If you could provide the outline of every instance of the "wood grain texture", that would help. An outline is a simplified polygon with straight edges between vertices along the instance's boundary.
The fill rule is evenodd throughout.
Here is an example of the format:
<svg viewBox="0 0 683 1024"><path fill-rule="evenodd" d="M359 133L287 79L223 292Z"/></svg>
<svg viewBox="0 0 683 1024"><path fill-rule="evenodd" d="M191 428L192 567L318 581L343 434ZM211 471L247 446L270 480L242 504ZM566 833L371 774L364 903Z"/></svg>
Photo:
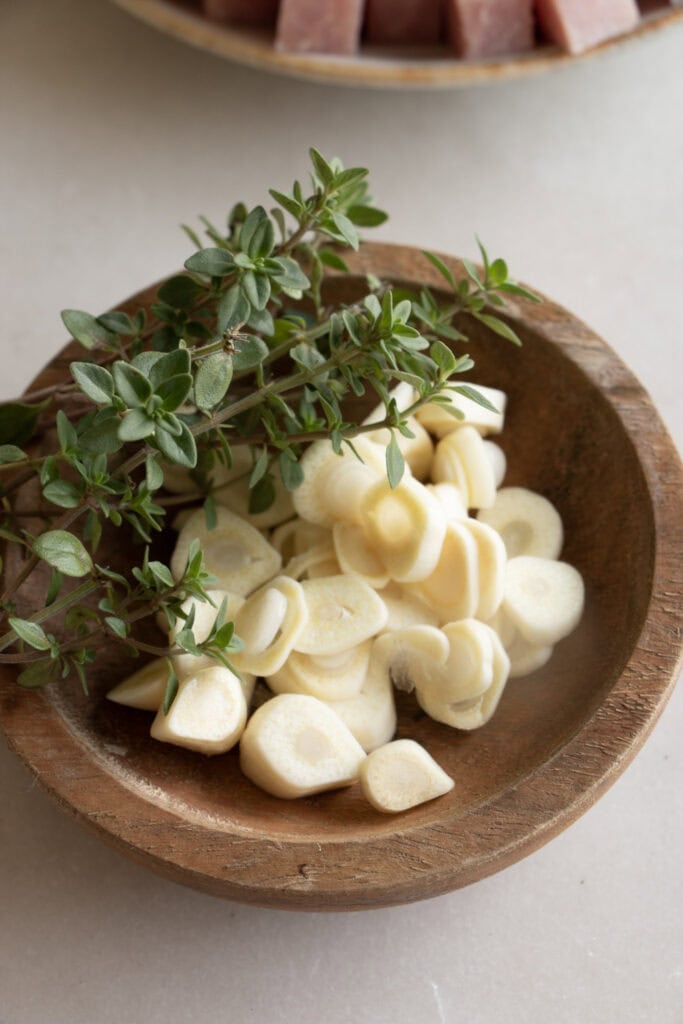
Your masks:
<svg viewBox="0 0 683 1024"><path fill-rule="evenodd" d="M499 82L541 73L589 58L683 19L683 11L672 9L666 0L654 0L633 32L611 40L579 56L566 54L551 46L540 46L528 53L513 57L468 61L455 59L446 47L408 48L395 49L363 46L359 55L341 58L333 55L282 53L273 48L273 33L235 26L217 25L202 17L191 2L184 0L113 0L117 4L142 20L175 37L198 48L254 68L307 80L342 85L387 88L448 88Z"/></svg>
<svg viewBox="0 0 683 1024"><path fill-rule="evenodd" d="M466 735L429 720L408 695L400 695L398 735L421 741L457 783L453 791L443 798L395 817L382 816L364 803L357 787L298 801L283 802L257 790L240 774L236 752L210 759L149 740L150 716L107 703L102 695L123 673L116 650L106 649L88 701L73 686L37 695L16 687L9 669L0 674L0 721L13 748L60 803L120 851L170 878L224 897L264 905L306 910L359 909L424 899L473 882L531 853L577 818L620 774L648 736L677 678L681 656L682 529L680 503L683 473L678 455L646 393L609 347L571 314L547 300L540 307L521 300L509 316L525 343L521 350L493 337L480 325L468 323L476 381L504 389L509 397L506 430L500 439L509 459L508 484L524 484L545 494L559 508L567 531L563 557L581 570L587 585L587 608L578 630L559 645L549 664L533 676L509 682L497 713L485 728ZM421 254L409 248L367 244L352 264L352 275L330 277L327 292L334 301L358 298L366 271L404 285L440 287L436 272ZM74 349L61 353L37 380L40 387L63 375ZM133 300L150 302L153 288ZM29 597L37 607L43 592Z"/></svg>

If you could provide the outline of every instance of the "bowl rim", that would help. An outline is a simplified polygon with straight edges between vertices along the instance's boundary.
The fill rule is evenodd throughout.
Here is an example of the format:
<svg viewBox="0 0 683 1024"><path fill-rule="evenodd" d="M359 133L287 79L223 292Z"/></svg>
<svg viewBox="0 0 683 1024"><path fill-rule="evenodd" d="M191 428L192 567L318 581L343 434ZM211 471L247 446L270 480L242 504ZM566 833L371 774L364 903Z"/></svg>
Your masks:
<svg viewBox="0 0 683 1024"><path fill-rule="evenodd" d="M632 31L615 37L580 54L568 54L551 45L542 45L525 54L470 61L444 56L442 48L433 56L396 50L396 57L390 49L367 47L358 56L282 53L273 48L272 32L245 27L227 25L207 19L200 12L173 0L112 0L121 8L148 24L194 47L252 68L315 82L355 87L441 89L493 83L525 77L568 66L606 52L683 19L683 11L665 7L641 14L640 22Z"/></svg>
<svg viewBox="0 0 683 1024"><path fill-rule="evenodd" d="M485 802L436 823L405 825L398 815L393 831L370 836L315 838L257 834L237 822L213 827L189 821L180 809L111 774L111 755L93 750L78 740L48 695L19 689L9 666L0 667L0 724L12 748L57 801L115 848L169 878L220 896L265 906L307 910L328 909L349 910L403 903L438 895L486 877L539 848L586 811L626 768L650 733L675 685L683 657L683 636L673 595L681 593L683 578L683 527L679 506L683 485L683 468L676 449L644 388L607 344L577 318L547 298L538 306L520 297L510 309L510 319L555 344L598 387L619 418L636 451L651 499L656 540L650 601L635 649L607 695L578 731L545 762ZM370 272L388 280L438 288L442 282L433 266L414 247L366 242L348 263L355 278ZM196 853L199 842L219 852L210 871L197 871ZM440 254L454 274L461 271L458 259ZM503 831L490 828L498 813L506 817ZM152 289L144 289L123 306L142 300Z"/></svg>

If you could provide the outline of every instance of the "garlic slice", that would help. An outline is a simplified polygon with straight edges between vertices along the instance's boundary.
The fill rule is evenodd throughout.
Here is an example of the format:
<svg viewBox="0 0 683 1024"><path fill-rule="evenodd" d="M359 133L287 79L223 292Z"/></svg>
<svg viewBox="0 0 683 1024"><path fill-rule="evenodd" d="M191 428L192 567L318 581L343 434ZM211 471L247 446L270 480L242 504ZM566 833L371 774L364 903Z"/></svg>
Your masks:
<svg viewBox="0 0 683 1024"><path fill-rule="evenodd" d="M347 522L336 522L332 531L336 558L343 572L358 577L375 589L381 589L389 583L389 575L378 553L361 526Z"/></svg>
<svg viewBox="0 0 683 1024"><path fill-rule="evenodd" d="M266 702L252 716L242 736L240 747L240 765L245 775L258 786L276 797L293 799L349 785L356 781L366 754L337 715L325 704L312 697L298 694L283 694Z"/></svg>
<svg viewBox="0 0 683 1024"><path fill-rule="evenodd" d="M496 412L487 409L471 399L458 393L452 388L445 389L444 395L450 399L452 407L460 411L464 416L459 419L449 413L446 407L441 404L429 403L417 410L416 417L429 432L440 438L446 436L463 425L472 425L482 436L500 433L503 427L506 404L506 394L500 390L471 382L468 386L475 389L496 408ZM458 381L457 386L464 385L465 381Z"/></svg>
<svg viewBox="0 0 683 1024"><path fill-rule="evenodd" d="M203 509L196 510L182 528L170 563L174 579L180 580L184 572L191 543L196 538L202 546L207 571L216 577L221 589L246 596L277 573L281 566L281 556L250 523L219 505L216 509L216 524L213 530L208 529Z"/></svg>
<svg viewBox="0 0 683 1024"><path fill-rule="evenodd" d="M413 626L426 625L437 627L440 622L439 615L408 586L391 582L379 591L379 595L387 607L388 615L386 624L383 628L382 633L403 630Z"/></svg>
<svg viewBox="0 0 683 1024"><path fill-rule="evenodd" d="M258 529L268 528L279 525L294 516L294 508L291 494L285 487L278 475L273 476L275 495L273 503L266 509L260 512L250 512L249 507L252 491L249 485L249 475L243 475L239 479L214 489L214 495L217 503L249 521L252 526Z"/></svg>
<svg viewBox="0 0 683 1024"><path fill-rule="evenodd" d="M295 650L305 654L330 655L349 649L378 633L385 625L388 613L385 605L372 588L356 577L340 575L305 581L301 584L310 616L307 627L294 646Z"/></svg>
<svg viewBox="0 0 683 1024"><path fill-rule="evenodd" d="M582 615L584 603L584 585L580 573L572 566L563 562L530 556L520 556L509 560L507 568L504 600L502 606L504 613L527 642L533 645L547 646L556 643L574 630Z"/></svg>
<svg viewBox="0 0 683 1024"><path fill-rule="evenodd" d="M496 531L475 519L469 517L463 524L475 541L477 553L478 598L476 617L485 621L489 620L501 605L504 595L507 557L504 544Z"/></svg>
<svg viewBox="0 0 683 1024"><path fill-rule="evenodd" d="M368 640L348 650L335 655L315 656L293 651L278 671L268 675L267 680L269 686L276 694L289 692L306 694L328 702L351 699L361 693L367 674L372 644L372 640Z"/></svg>
<svg viewBox="0 0 683 1024"><path fill-rule="evenodd" d="M442 506L426 487L410 477L404 477L399 485L392 490L386 478L375 483L365 494L361 508L362 518L369 544L375 548L390 577L398 582L412 582L426 579L433 571L438 563L446 531L446 519Z"/></svg>
<svg viewBox="0 0 683 1024"><path fill-rule="evenodd" d="M502 537L509 558L525 555L551 559L559 558L563 543L563 524L558 512L544 496L522 487L507 487L499 489L492 507L479 511L477 519L496 530Z"/></svg>
<svg viewBox="0 0 683 1024"><path fill-rule="evenodd" d="M163 701L169 676L169 667L167 658L157 658L147 664L110 690L107 694L107 699L118 704L142 710L157 711Z"/></svg>
<svg viewBox="0 0 683 1024"><path fill-rule="evenodd" d="M438 564L432 573L415 587L415 593L427 603L439 616L440 622L444 623L474 616L479 602L478 563L477 543L464 521L451 520L448 524Z"/></svg>
<svg viewBox="0 0 683 1024"><path fill-rule="evenodd" d="M349 449L343 449L341 455L336 455L329 441L316 441L301 456L300 465L304 475L303 483L292 494L294 506L298 515L309 523L331 527L338 519L358 521L359 506L367 488L386 474L384 452L381 447L362 437L357 437L353 443L360 459Z"/></svg>
<svg viewBox="0 0 683 1024"><path fill-rule="evenodd" d="M497 707L509 675L510 662L497 634L491 631L493 673L491 683L481 696L450 703L442 701L436 696L432 688L415 689L418 702L425 712L435 720L455 728L468 731L481 727L489 721Z"/></svg>
<svg viewBox="0 0 683 1024"><path fill-rule="evenodd" d="M364 750L369 752L390 741L396 732L397 718L393 690L389 675L381 660L375 657L373 648L365 681L359 694L349 699L330 702L326 705L341 719Z"/></svg>
<svg viewBox="0 0 683 1024"><path fill-rule="evenodd" d="M236 633L244 643L243 650L231 655L231 661L238 670L263 677L278 671L286 661L308 623L308 609L302 585L285 576L279 576L251 595L237 614L235 620Z"/></svg>
<svg viewBox="0 0 683 1024"><path fill-rule="evenodd" d="M244 603L244 598L240 595L221 590L209 590L207 593L213 604L190 596L181 604L181 610L188 616L194 607L195 614L192 630L196 643L201 644L208 638L222 604L226 600L225 622L234 621L236 614ZM198 669L198 656L190 653L175 655L173 662L178 677ZM174 647L178 633L185 627L185 621L180 617L174 628L169 631L169 646ZM215 660L207 658L209 665L216 665Z"/></svg>
<svg viewBox="0 0 683 1024"><path fill-rule="evenodd" d="M400 739L387 744L371 752L360 767L360 783L363 794L375 809L385 813L398 813L443 795L454 787L454 783L422 746L410 739Z"/></svg>
<svg viewBox="0 0 683 1024"><path fill-rule="evenodd" d="M170 743L207 754L219 754L228 751L239 739L245 726L247 715L247 705L240 681L234 673L222 666L203 669L181 680L174 700L167 715L161 707L151 727L151 736L157 740Z"/></svg>
<svg viewBox="0 0 683 1024"><path fill-rule="evenodd" d="M486 509L491 507L496 499L496 478L491 460L487 453L483 439L474 426L463 426L443 438L437 446L432 466L432 478L434 482L452 482L461 487L466 495L468 508ZM466 482L463 488L463 474Z"/></svg>

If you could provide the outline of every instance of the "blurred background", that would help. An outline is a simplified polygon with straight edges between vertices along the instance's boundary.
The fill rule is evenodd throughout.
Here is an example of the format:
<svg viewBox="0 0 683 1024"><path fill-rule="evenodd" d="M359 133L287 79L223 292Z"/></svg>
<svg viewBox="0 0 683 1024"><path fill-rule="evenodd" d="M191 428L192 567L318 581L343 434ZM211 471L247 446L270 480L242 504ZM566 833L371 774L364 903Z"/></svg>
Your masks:
<svg viewBox="0 0 683 1024"><path fill-rule="evenodd" d="M683 435L680 293L683 276L683 25L541 77L457 91L373 91L298 82L240 68L165 37L104 0L6 0L0 7L0 355L0 398L12 398L66 339L58 311L67 306L99 313L181 265L191 248L178 226L205 214L220 223L234 201L263 202L269 185L286 189L306 171L308 145L371 169L374 196L392 217L373 237L475 257L477 233L494 256L505 256L514 275L568 307L607 340L648 388L679 446ZM477 886L415 906L353 915L314 916L244 908L173 886L111 852L59 811L0 742L0 1024L251 1021L344 1024L599 1022L678 1024L683 1020L682 732L683 693L678 690L645 748L619 782L587 815L543 850Z"/></svg>

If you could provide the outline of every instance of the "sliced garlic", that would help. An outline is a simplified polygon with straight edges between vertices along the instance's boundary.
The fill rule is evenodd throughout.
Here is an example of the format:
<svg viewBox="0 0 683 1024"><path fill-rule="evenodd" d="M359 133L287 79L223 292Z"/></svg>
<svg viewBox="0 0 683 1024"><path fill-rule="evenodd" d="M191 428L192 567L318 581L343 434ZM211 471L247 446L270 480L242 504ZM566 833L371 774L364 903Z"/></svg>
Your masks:
<svg viewBox="0 0 683 1024"><path fill-rule="evenodd" d="M401 739L387 744L371 752L360 767L360 783L363 794L375 809L385 813L397 813L444 795L454 787L454 782L440 767L423 747L413 740Z"/></svg>
<svg viewBox="0 0 683 1024"><path fill-rule="evenodd" d="M308 624L308 607L302 586L294 580L280 575L251 595L237 614L235 621L236 632L244 644L243 650L231 655L231 661L239 671L264 676L279 671Z"/></svg>
<svg viewBox="0 0 683 1024"><path fill-rule="evenodd" d="M240 445L232 448L232 462L230 467L216 458L209 474L212 491L220 487L233 481L242 476L249 476L252 465L252 458L248 446ZM173 493L181 494L195 491L199 488L192 475L191 471L176 465L166 463L163 467L165 489Z"/></svg>
<svg viewBox="0 0 683 1024"><path fill-rule="evenodd" d="M460 701L449 703L442 701L436 696L433 688L425 687L416 690L418 702L425 712L433 719L458 729L469 731L480 727L490 720L498 705L509 675L510 662L497 634L491 630L493 675L491 683L481 696L473 697Z"/></svg>
<svg viewBox="0 0 683 1024"><path fill-rule="evenodd" d="M494 673L494 643L500 643L494 632L485 624L470 618L447 624L442 631L448 645L448 656L442 664L431 664L426 661L415 669L415 687L419 698L426 694L436 703L449 705L458 704L480 698L492 684Z"/></svg>
<svg viewBox="0 0 683 1024"><path fill-rule="evenodd" d="M356 781L365 753L337 715L325 704L312 697L298 694L282 694L264 704L253 714L242 736L240 747L240 764L245 775L258 786L276 797L293 799L349 785Z"/></svg>
<svg viewBox="0 0 683 1024"><path fill-rule="evenodd" d="M541 495L522 487L508 487L499 489L492 507L479 511L478 519L496 530L502 537L509 558L525 555L551 559L559 558L563 543L563 526L560 516L550 501Z"/></svg>
<svg viewBox="0 0 683 1024"><path fill-rule="evenodd" d="M496 531L475 519L469 517L463 524L473 538L477 547L478 599L476 617L485 621L489 620L500 607L504 594L507 557L504 544Z"/></svg>
<svg viewBox="0 0 683 1024"><path fill-rule="evenodd" d="M520 556L509 560L507 567L504 601L502 607L506 616L529 644L543 646L552 645L571 633L581 619L584 603L584 587L582 577L575 568L564 562L530 556Z"/></svg>
<svg viewBox="0 0 683 1024"><path fill-rule="evenodd" d="M453 387L445 390L444 395L449 398L452 407L462 413L462 418L454 417L443 404L429 403L416 411L416 417L428 431L440 439L463 425L472 425L482 436L500 433L503 427L506 399L505 393L497 389L477 384L469 384L496 408L496 412L487 409L471 399L458 393L455 386L462 386L466 382L460 382Z"/></svg>
<svg viewBox="0 0 683 1024"><path fill-rule="evenodd" d="M367 675L372 644L372 640L367 640L350 649L339 654L314 656L292 651L287 660L277 672L268 675L267 682L274 693L300 693L309 695L328 702L353 698L361 692Z"/></svg>
<svg viewBox="0 0 683 1024"><path fill-rule="evenodd" d="M360 693L349 699L330 702L326 705L341 719L364 750L368 752L392 740L396 730L397 720L393 689L388 673L380 659L375 658L374 649L371 654L367 675Z"/></svg>
<svg viewBox="0 0 683 1024"><path fill-rule="evenodd" d="M297 516L280 525L273 530L270 539L270 544L281 554L284 563L296 555L303 554L312 547L332 542L331 533L329 529L309 523Z"/></svg>
<svg viewBox="0 0 683 1024"><path fill-rule="evenodd" d="M245 726L247 715L247 705L240 681L230 670L222 666L206 668L180 681L177 694L167 714L160 708L151 728L151 736L157 740L170 743L207 754L219 754L228 751L239 739Z"/></svg>
<svg viewBox="0 0 683 1024"><path fill-rule="evenodd" d="M386 474L384 451L379 446L362 437L354 439L354 447L360 459L346 447L338 456L328 441L315 441L302 455L300 465L304 475L303 483L293 493L293 502L297 513L301 518L317 525L330 527L340 519L358 521L358 509L364 495L369 486Z"/></svg>
<svg viewBox="0 0 683 1024"><path fill-rule="evenodd" d="M428 484L427 489L435 496L442 506L446 515L447 520L455 519L460 520L466 519L468 515L467 502L462 490L455 484L447 482L442 482L435 484Z"/></svg>
<svg viewBox="0 0 683 1024"><path fill-rule="evenodd" d="M427 603L438 615L441 623L474 616L479 602L478 565L478 550L476 541L464 522L451 520L448 524L438 564L432 573L415 587L415 593Z"/></svg>
<svg viewBox="0 0 683 1024"><path fill-rule="evenodd" d="M147 664L108 692L106 698L121 705L144 710L157 711L163 701L169 676L169 666L167 658L157 658Z"/></svg>
<svg viewBox="0 0 683 1024"><path fill-rule="evenodd" d="M373 652L374 662L379 665L398 690L411 693L416 684L415 679L428 678L447 661L449 650L448 641L443 631L435 627L427 625L414 625L392 633L385 633L375 641Z"/></svg>
<svg viewBox="0 0 683 1024"><path fill-rule="evenodd" d="M519 633L515 633L511 643L506 648L510 661L510 678L519 678L529 675L543 667L550 659L555 648L551 645L531 645Z"/></svg>
<svg viewBox="0 0 683 1024"><path fill-rule="evenodd" d="M485 439L484 444L484 449L493 471L495 487L500 488L507 471L507 458L502 448L494 442Z"/></svg>
<svg viewBox="0 0 683 1024"><path fill-rule="evenodd" d="M331 541L331 534L329 530L330 539L315 545L300 554L295 555L287 562L282 573L296 580L300 580L306 577L321 564L328 565L332 562L336 562L335 549Z"/></svg>
<svg viewBox="0 0 683 1024"><path fill-rule="evenodd" d="M181 531L171 560L171 569L175 580L181 579L186 566L189 549L193 540L198 539L203 550L206 570L216 577L221 589L244 596L250 593L277 573L281 566L281 556L252 525L220 505L216 510L216 524L213 530L208 529L203 509L196 510L190 517Z"/></svg>
<svg viewBox="0 0 683 1024"><path fill-rule="evenodd" d="M377 551L370 541L363 528L356 523L338 522L333 527L334 548L337 560L343 572L358 577L375 589L381 589L387 585L390 577Z"/></svg>
<svg viewBox="0 0 683 1024"><path fill-rule="evenodd" d="M446 518L440 502L418 481L406 476L393 490L386 478L375 483L366 493L361 506L362 519L370 545L374 547L392 579L398 582L411 582L423 580L433 572L438 563L446 530Z"/></svg>
<svg viewBox="0 0 683 1024"><path fill-rule="evenodd" d="M488 509L494 504L496 497L496 478L491 460L487 454L482 437L473 426L463 426L443 438L437 446L432 465L432 478L434 482L451 482L460 487L467 496L467 508ZM466 483L463 487L463 474Z"/></svg>
<svg viewBox="0 0 683 1024"><path fill-rule="evenodd" d="M309 614L309 619L306 629L296 642L294 649L302 653L317 655L331 655L348 649L377 634L385 625L388 613L385 605L372 588L356 577L342 575L304 581L301 585L304 592Z"/></svg>
<svg viewBox="0 0 683 1024"><path fill-rule="evenodd" d="M391 582L379 591L379 595L387 607L388 615L387 621L382 631L384 633L403 630L409 627L421 625L438 626L440 622L439 615L417 594L407 586Z"/></svg>

